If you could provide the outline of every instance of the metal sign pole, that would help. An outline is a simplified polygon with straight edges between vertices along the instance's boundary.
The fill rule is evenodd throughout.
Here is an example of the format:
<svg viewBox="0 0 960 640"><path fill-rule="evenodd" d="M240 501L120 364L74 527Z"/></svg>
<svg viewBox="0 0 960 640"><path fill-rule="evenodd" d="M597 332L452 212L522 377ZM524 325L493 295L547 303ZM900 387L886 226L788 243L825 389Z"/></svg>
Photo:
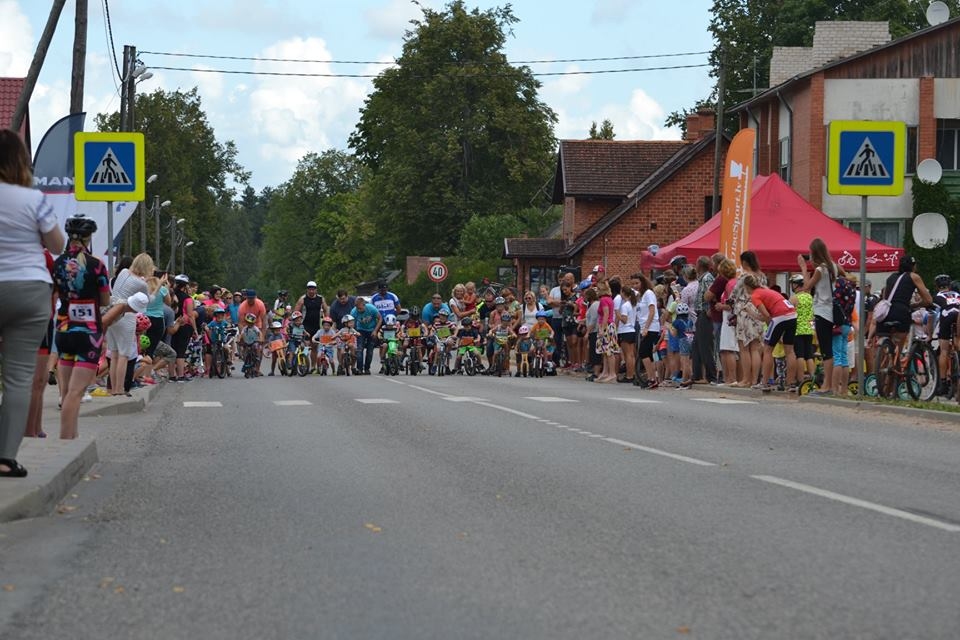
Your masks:
<svg viewBox="0 0 960 640"><path fill-rule="evenodd" d="M114 264L113 256L114 246L114 205L113 201L107 201L107 222L108 244L107 262L108 266L108 273L111 278L115 276L113 272Z"/></svg>
<svg viewBox="0 0 960 640"><path fill-rule="evenodd" d="M866 309L865 310L866 261L868 197L864 195L861 199L860 234L860 244L859 275L860 289L858 315L857 356L857 399L862 401L864 394L865 374L864 376L865 353Z"/></svg>

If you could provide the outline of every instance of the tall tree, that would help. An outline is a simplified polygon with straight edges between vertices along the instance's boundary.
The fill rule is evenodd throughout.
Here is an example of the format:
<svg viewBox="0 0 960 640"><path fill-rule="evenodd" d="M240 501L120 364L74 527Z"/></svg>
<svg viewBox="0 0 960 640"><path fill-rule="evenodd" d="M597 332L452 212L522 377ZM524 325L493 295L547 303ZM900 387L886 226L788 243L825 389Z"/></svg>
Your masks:
<svg viewBox="0 0 960 640"><path fill-rule="evenodd" d="M443 254L456 247L462 227L471 216L507 213L527 205L553 169L555 113L537 97L540 84L528 68L509 65L503 49L508 32L517 21L509 5L484 11L467 9L462 0L454 0L441 10L423 9L423 19L413 21L396 66L378 76L361 112L361 118L349 141L360 159L372 172L374 207L383 233L396 235L396 249L402 254Z"/></svg>
<svg viewBox="0 0 960 640"><path fill-rule="evenodd" d="M870 2L859 0L714 0L711 10L712 16L709 29L714 38L714 48L710 57L713 77L718 78L722 64L726 70L724 105L728 108L751 97L755 89L762 90L769 86L769 64L774 46L812 46L815 22L835 20L864 21L888 21L892 38L902 37L927 26L924 12L928 3L915 0L874 0ZM666 120L666 125L683 127L686 115L704 106L715 107L717 99L716 88L710 95L692 108L671 113ZM960 0L946 0L954 17L960 13Z"/></svg>
<svg viewBox="0 0 960 640"><path fill-rule="evenodd" d="M229 202L234 194L227 181L244 184L250 177L237 162L237 151L233 141L219 142L202 108L200 96L195 88L186 92L157 90L152 93L138 95L136 100L137 130L144 132L147 158L147 172L159 176L149 189L172 201L172 206L162 209L161 255L153 258L162 266L166 265L171 255L169 226L171 219L184 218L183 233L185 240L195 243L186 253L186 273L205 286L223 278L225 274L222 251L223 222L219 214L219 203ZM97 115L96 122L100 131L118 131L119 113ZM153 245L153 225L148 225L148 247ZM180 253L178 249L176 265L180 266Z"/></svg>
<svg viewBox="0 0 960 640"><path fill-rule="evenodd" d="M604 119L599 128L598 127L596 121L592 122L589 132L589 138L593 140L615 140L615 135L613 123L608 119Z"/></svg>

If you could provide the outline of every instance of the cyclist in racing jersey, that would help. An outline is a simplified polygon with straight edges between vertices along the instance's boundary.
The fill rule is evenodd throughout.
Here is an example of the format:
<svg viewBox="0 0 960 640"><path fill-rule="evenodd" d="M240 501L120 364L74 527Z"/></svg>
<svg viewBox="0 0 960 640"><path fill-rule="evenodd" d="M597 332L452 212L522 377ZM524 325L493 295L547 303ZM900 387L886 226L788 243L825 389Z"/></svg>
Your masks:
<svg viewBox="0 0 960 640"><path fill-rule="evenodd" d="M488 333L488 335L494 356L491 360L491 365L488 371L494 371L494 359L498 351L503 350L505 355L503 373L510 377L510 359L511 341L516 339L516 334L512 331L511 326L512 316L506 312L502 312L499 317L499 325L491 329Z"/></svg>
<svg viewBox="0 0 960 640"><path fill-rule="evenodd" d="M448 350L453 348L454 340L454 334L457 329L456 325L449 322L449 311L444 308L438 311L430 328L430 334L428 337L428 347L431 362L430 373L432 375L436 373L441 350L440 347L441 342L447 345Z"/></svg>
<svg viewBox="0 0 960 640"><path fill-rule="evenodd" d="M951 353L957 346L958 338L956 330L958 317L960 317L960 295L952 289L952 277L946 274L941 274L935 277L935 284L937 291L933 298L933 304L940 309L938 314L931 314L931 324L938 319L938 327L935 334L939 341L940 350L939 355L940 385L938 392L941 396L949 391ZM934 335L932 326L928 334Z"/></svg>
<svg viewBox="0 0 960 640"><path fill-rule="evenodd" d="M396 341L399 337L397 322L397 317L393 314L388 314L384 317L384 321L380 328L376 337L380 343L379 348L379 354L381 363L380 374L386 373L385 357L389 341Z"/></svg>
<svg viewBox="0 0 960 640"><path fill-rule="evenodd" d="M387 284L384 280L378 280L378 292L371 297L370 301L377 309L380 313L382 318L385 320L388 314L396 315L401 309L400 301L398 297L395 293L388 291Z"/></svg>
<svg viewBox="0 0 960 640"><path fill-rule="evenodd" d="M406 314L407 318L401 319L400 334L402 341L402 351L404 355L422 362L424 338L429 334L427 328L420 318L420 310L418 306L414 305ZM401 318L405 315L401 312Z"/></svg>
<svg viewBox="0 0 960 640"><path fill-rule="evenodd" d="M454 367L455 371L459 371L461 366L462 356L469 350L473 350L478 356L477 360L479 363L479 351L480 333L473 320L472 316L466 316L461 319L461 327L457 332L456 336L457 344L457 354Z"/></svg>
<svg viewBox="0 0 960 640"><path fill-rule="evenodd" d="M348 372L345 367L345 357L348 352L353 356L354 370L352 373L357 374L360 366L357 360L357 346L360 333L355 327L355 321L353 315L347 313L341 320L343 326L337 334L337 342L340 350L337 375L344 375Z"/></svg>
<svg viewBox="0 0 960 640"><path fill-rule="evenodd" d="M283 334L283 325L281 321L275 319L269 325L265 340L265 343L270 352L271 360L271 367L268 376L274 376L280 350L279 346L283 344L284 337Z"/></svg>

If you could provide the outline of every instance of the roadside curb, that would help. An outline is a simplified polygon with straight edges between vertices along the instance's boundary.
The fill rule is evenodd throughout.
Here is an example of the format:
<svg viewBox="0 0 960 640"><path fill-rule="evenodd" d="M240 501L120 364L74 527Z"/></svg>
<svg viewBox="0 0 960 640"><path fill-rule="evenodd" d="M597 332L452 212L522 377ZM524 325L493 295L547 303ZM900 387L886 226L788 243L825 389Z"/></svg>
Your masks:
<svg viewBox="0 0 960 640"><path fill-rule="evenodd" d="M80 438L73 440L61 440L55 436L59 433L59 415L56 409L56 395L46 400L44 407L44 429L50 436L43 439L25 438L17 458L29 471L26 479L0 479L0 523L47 515L72 489L99 460L97 445L97 425L84 419L131 414L142 412L159 393L162 385L151 385L133 391L131 397L113 398L97 398L92 402L80 406Z"/></svg>
<svg viewBox="0 0 960 640"><path fill-rule="evenodd" d="M896 414L910 417L916 419L923 418L933 420L937 420L954 423L960 423L960 413L933 410L874 403L874 402L838 398L801 396L799 400L804 403L822 404L884 414Z"/></svg>

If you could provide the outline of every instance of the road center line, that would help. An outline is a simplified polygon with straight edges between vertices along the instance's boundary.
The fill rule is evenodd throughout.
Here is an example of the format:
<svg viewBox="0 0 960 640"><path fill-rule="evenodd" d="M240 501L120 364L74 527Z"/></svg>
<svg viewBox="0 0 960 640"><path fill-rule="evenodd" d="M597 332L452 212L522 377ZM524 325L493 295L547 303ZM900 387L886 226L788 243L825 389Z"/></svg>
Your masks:
<svg viewBox="0 0 960 640"><path fill-rule="evenodd" d="M417 385L406 383L401 383L412 388L428 393L442 397L446 398L453 397L452 394L449 394L437 391Z"/></svg>
<svg viewBox="0 0 960 640"><path fill-rule="evenodd" d="M960 526L951 524L905 511L837 493L808 485L772 476L758 475L753 475L752 478L769 483L793 489L832 500L921 524L941 529L953 533L960 532Z"/></svg>
<svg viewBox="0 0 960 640"><path fill-rule="evenodd" d="M475 404L476 404L490 408L500 410L506 412L525 418L539 421L540 417L503 406L487 402L476 401Z"/></svg>
<svg viewBox="0 0 960 640"><path fill-rule="evenodd" d="M638 450L701 466L716 466L716 464L702 460L669 452L614 438L605 438L604 441Z"/></svg>

